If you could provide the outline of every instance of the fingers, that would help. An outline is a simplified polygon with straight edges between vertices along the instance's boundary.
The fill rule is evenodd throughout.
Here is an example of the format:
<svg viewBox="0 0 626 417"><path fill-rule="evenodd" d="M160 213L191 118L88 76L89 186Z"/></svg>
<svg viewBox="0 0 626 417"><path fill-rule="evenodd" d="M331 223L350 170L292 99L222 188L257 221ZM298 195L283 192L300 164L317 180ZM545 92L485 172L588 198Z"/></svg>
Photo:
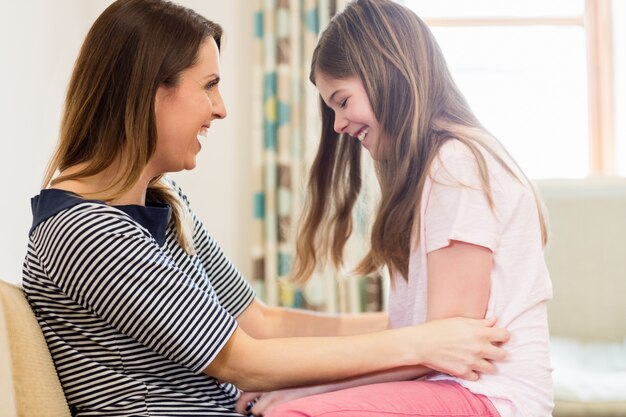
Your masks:
<svg viewBox="0 0 626 417"><path fill-rule="evenodd" d="M489 339L491 343L505 343L509 341L510 337L510 333L508 330L501 328L490 328L489 330L488 328L489 334Z"/></svg>
<svg viewBox="0 0 626 417"><path fill-rule="evenodd" d="M490 336L492 342L506 342L510 339L510 334L505 328L496 327L497 318L487 318L483 319L465 319L483 327L486 327Z"/></svg>
<svg viewBox="0 0 626 417"><path fill-rule="evenodd" d="M275 401L274 397L270 394L271 395L263 396L259 397L258 401L255 403L250 411L255 416L262 416L267 411L271 408Z"/></svg>
<svg viewBox="0 0 626 417"><path fill-rule="evenodd" d="M496 369L495 365L491 362L483 359L483 360L478 361L474 367L474 371L481 374L486 373L495 373Z"/></svg>
<svg viewBox="0 0 626 417"><path fill-rule="evenodd" d="M482 325L489 327L494 327L497 321L497 318L493 317L491 318L487 318L480 320L482 321Z"/></svg>
<svg viewBox="0 0 626 417"><path fill-rule="evenodd" d="M262 393L258 392L242 392L236 404L235 408L236 412L244 415L246 411L250 402L255 400L255 399L259 398Z"/></svg>
<svg viewBox="0 0 626 417"><path fill-rule="evenodd" d="M505 359L507 355L506 351L502 347L491 344L488 344L484 350L481 355L485 359L496 361L501 361Z"/></svg>
<svg viewBox="0 0 626 417"><path fill-rule="evenodd" d="M459 377L471 381L475 381L479 379L479 374L473 371L471 371Z"/></svg>
<svg viewBox="0 0 626 417"><path fill-rule="evenodd" d="M435 341L431 350L427 350L427 361L426 365L435 370L468 380L473 381L477 380L480 374L489 373L495 373L497 369L497 362L506 359L505 343L510 339L510 333L505 329L497 328L497 318L479 319L454 318L443 320L439 322L434 321L428 322L433 325L430 340Z"/></svg>

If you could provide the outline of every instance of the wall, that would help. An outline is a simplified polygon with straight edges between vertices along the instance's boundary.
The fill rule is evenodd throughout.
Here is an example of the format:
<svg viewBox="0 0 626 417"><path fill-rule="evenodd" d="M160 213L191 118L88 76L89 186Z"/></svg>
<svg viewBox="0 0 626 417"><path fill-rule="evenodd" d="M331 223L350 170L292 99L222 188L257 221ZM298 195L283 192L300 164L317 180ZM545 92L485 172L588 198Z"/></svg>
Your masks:
<svg viewBox="0 0 626 417"><path fill-rule="evenodd" d="M81 43L92 22L111 1L107 0L21 0L0 2L0 124L2 135L0 142L0 178L4 179L0 223L0 279L12 282L21 281L21 268L31 221L30 198L38 192L46 164L56 142L65 91ZM242 272L249 276L250 267L249 254L250 244L248 232L252 224L250 149L249 141L251 105L250 98L251 84L250 73L252 54L252 2L248 0L179 0L180 4L190 7L222 25L227 33L222 54L222 91L229 115L225 120L214 123L194 171L174 174L173 178L183 185L194 207L205 225Z"/></svg>

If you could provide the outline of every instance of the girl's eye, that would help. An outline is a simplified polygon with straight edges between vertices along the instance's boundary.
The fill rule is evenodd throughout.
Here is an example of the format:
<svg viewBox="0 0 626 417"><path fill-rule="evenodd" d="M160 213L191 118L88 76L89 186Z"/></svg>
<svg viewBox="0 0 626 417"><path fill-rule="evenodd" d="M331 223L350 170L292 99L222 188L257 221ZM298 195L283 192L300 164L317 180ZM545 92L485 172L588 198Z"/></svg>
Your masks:
<svg viewBox="0 0 626 417"><path fill-rule="evenodd" d="M348 98L347 98L340 103L340 108L345 108L347 104Z"/></svg>

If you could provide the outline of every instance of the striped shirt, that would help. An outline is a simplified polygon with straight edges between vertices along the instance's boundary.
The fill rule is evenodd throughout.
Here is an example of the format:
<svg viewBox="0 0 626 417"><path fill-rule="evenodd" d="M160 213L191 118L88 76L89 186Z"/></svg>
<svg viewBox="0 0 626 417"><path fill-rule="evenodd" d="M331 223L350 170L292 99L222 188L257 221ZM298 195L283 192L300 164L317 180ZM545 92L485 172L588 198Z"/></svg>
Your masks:
<svg viewBox="0 0 626 417"><path fill-rule="evenodd" d="M23 285L28 299L42 328L73 416L236 416L234 404L239 395L237 388L228 383L222 383L202 372L218 354L237 327L235 319L255 299L253 290L225 256L194 214L181 190L173 184L190 211L194 225L193 239L197 254L190 256L177 243L168 205L148 203L144 206L111 206L98 201L84 200L71 193L52 189L44 190L32 199L33 219L23 271Z"/></svg>

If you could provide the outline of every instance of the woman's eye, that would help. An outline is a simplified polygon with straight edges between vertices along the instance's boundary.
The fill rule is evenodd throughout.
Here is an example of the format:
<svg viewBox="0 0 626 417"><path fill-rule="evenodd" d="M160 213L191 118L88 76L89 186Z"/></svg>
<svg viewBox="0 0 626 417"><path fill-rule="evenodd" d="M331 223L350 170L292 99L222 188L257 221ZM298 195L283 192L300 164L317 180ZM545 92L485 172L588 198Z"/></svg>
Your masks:
<svg viewBox="0 0 626 417"><path fill-rule="evenodd" d="M208 93L212 91L216 87L218 83L214 81L210 82L205 85L205 91Z"/></svg>

